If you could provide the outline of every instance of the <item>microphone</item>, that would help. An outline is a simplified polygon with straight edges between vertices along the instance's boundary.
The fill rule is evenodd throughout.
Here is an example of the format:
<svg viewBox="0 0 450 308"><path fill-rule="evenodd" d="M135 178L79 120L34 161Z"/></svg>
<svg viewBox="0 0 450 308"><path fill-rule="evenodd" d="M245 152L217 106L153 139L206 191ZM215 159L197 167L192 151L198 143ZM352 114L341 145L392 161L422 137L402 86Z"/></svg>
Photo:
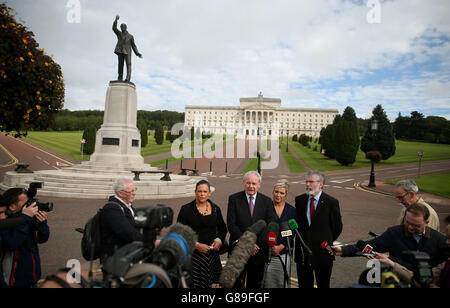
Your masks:
<svg viewBox="0 0 450 308"><path fill-rule="evenodd" d="M281 231L281 235L283 238L292 236L292 230L290 229L287 221L285 221L281 223L280 227Z"/></svg>
<svg viewBox="0 0 450 308"><path fill-rule="evenodd" d="M362 251L357 252L356 254L357 256L372 257L376 257L376 256L373 251L373 247L370 245L361 240L359 240L356 244L356 246Z"/></svg>
<svg viewBox="0 0 450 308"><path fill-rule="evenodd" d="M272 255L271 250L271 248L275 246L277 241L277 235L279 231L279 225L275 222L270 222L267 227L267 231L266 242L268 247L269 247L268 251L269 261L268 261L269 263Z"/></svg>
<svg viewBox="0 0 450 308"><path fill-rule="evenodd" d="M251 232L257 235L258 236L264 231L267 225L265 221L261 219L262 220L259 220L255 223L249 227L248 227L247 231Z"/></svg>
<svg viewBox="0 0 450 308"><path fill-rule="evenodd" d="M258 237L266 228L266 223L264 220L260 220L254 224L247 229L238 240L236 245L228 259L228 260L221 273L219 279L219 284L224 288L232 288L242 272L251 256L253 249Z"/></svg>
<svg viewBox="0 0 450 308"><path fill-rule="evenodd" d="M175 269L179 265L187 264L190 260L189 256L191 256L195 247L195 243L197 242L197 235L190 227L179 223L177 223L170 229L169 234L162 238L159 245L154 249L152 262L160 266L168 272Z"/></svg>
<svg viewBox="0 0 450 308"><path fill-rule="evenodd" d="M270 247L274 247L276 244L277 239L276 234L277 233L272 232L268 232L266 242L267 242L267 246Z"/></svg>
<svg viewBox="0 0 450 308"><path fill-rule="evenodd" d="M290 219L288 222L288 224L291 230L296 232L297 235L300 241L302 246L306 249L309 255L312 255L312 251L310 249L304 242L298 230L298 225L295 219Z"/></svg>
<svg viewBox="0 0 450 308"><path fill-rule="evenodd" d="M24 224L24 219L20 217L18 218L10 218L2 220L0 220L0 230L6 229L10 229L18 227Z"/></svg>
<svg viewBox="0 0 450 308"><path fill-rule="evenodd" d="M335 253L336 253L334 249L330 247L327 241L323 241L320 246L322 247L320 248L327 250L330 254L335 255Z"/></svg>

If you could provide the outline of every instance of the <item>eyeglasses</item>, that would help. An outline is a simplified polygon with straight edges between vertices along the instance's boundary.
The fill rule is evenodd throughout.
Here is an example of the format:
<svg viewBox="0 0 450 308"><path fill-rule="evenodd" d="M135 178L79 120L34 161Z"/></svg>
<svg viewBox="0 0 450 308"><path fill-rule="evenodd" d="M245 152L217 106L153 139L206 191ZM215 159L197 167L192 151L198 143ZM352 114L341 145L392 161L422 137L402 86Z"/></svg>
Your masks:
<svg viewBox="0 0 450 308"><path fill-rule="evenodd" d="M413 224L409 222L406 220L405 219L405 224L415 228L420 228L424 226L424 223L420 224Z"/></svg>
<svg viewBox="0 0 450 308"><path fill-rule="evenodd" d="M397 196L395 197L399 200L403 200L405 196L406 197L409 193L408 192L403 195L401 196Z"/></svg>
<svg viewBox="0 0 450 308"><path fill-rule="evenodd" d="M137 191L137 189L133 189L135 190L129 191L122 190L122 192L129 194L136 193Z"/></svg>
<svg viewBox="0 0 450 308"><path fill-rule="evenodd" d="M311 184L316 182L320 182L318 181L306 181L306 184Z"/></svg>

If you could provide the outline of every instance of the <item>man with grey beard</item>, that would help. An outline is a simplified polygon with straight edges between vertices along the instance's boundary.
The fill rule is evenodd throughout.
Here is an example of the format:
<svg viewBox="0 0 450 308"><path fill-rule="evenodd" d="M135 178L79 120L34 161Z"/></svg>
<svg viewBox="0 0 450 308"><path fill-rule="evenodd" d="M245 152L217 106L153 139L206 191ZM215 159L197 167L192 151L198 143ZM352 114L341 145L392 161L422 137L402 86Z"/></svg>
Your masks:
<svg viewBox="0 0 450 308"><path fill-rule="evenodd" d="M323 192L324 176L320 171L313 170L308 172L306 176L306 193L296 197L295 204L299 231L305 243L312 250L312 255L308 255L300 245L300 241L296 241L296 251L295 260L297 264L297 271L300 288L314 288L314 273L318 288L329 288L334 258L326 250L321 248L322 242L326 241L331 246L341 233L343 227L338 200Z"/></svg>

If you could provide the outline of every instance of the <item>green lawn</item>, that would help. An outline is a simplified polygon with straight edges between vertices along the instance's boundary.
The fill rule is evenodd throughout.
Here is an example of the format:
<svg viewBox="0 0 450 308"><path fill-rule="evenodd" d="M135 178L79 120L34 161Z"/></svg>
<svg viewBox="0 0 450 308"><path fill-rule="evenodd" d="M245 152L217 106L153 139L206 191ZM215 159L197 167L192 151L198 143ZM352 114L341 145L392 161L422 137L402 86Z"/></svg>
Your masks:
<svg viewBox="0 0 450 308"><path fill-rule="evenodd" d="M442 196L450 199L450 173L444 173L442 174L435 174L422 176L418 178L414 179L418 186L420 191L426 192ZM390 184L395 184L400 180L398 180L387 183Z"/></svg>
<svg viewBox="0 0 450 308"><path fill-rule="evenodd" d="M387 160L376 164L379 166L396 164L401 163L409 163L418 161L418 152L423 150L424 154L422 161L443 160L450 159L450 145L424 143L416 142L396 141L396 154ZM370 167L370 161L365 158L365 154L360 150L357 154L355 163L351 166L342 166L337 161L330 159L316 151L303 146L296 142L289 142L289 147L295 151L311 168L326 171L345 169L350 169L366 167ZM316 144L312 144L312 149ZM320 145L318 145L319 151L320 149Z"/></svg>
<svg viewBox="0 0 450 308"><path fill-rule="evenodd" d="M286 150L284 146L283 145L281 151L288 167L290 171L291 172L296 173L300 173L307 172L306 168L303 167L298 160L292 153L292 149L288 152L286 152Z"/></svg>
<svg viewBox="0 0 450 308"><path fill-rule="evenodd" d="M28 132L28 136L23 139L29 140L40 145L58 152L78 160L81 160L81 139L84 132L78 131L72 131L68 132ZM90 155L84 155L83 160L90 160Z"/></svg>
<svg viewBox="0 0 450 308"><path fill-rule="evenodd" d="M71 157L78 160L81 160L81 145L80 141L84 132L80 131L71 131L69 132L28 132L28 135L25 139L33 142ZM171 142L164 140L163 145L157 145L153 135L149 135L147 146L141 149L141 153L143 157L156 155L169 152L171 151ZM90 159L90 155L84 155L83 160L87 161Z"/></svg>

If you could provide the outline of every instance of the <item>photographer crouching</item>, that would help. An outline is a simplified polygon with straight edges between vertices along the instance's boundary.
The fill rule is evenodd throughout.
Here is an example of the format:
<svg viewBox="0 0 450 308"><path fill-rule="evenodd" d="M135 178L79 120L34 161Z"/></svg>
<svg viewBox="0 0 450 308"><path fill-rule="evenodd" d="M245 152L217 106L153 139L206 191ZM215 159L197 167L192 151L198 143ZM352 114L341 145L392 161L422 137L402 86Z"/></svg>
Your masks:
<svg viewBox="0 0 450 308"><path fill-rule="evenodd" d="M50 232L47 222L47 212L51 211L53 206L51 203L41 204L38 200L34 199L36 192L36 183L32 183L28 190L20 188L12 188L7 190L3 195L2 202L6 207L6 220L22 218L24 222L21 226L0 231L2 242L3 255L2 260L3 276L7 286L11 288L34 288L41 276L41 269L38 245L47 242L49 238Z"/></svg>

